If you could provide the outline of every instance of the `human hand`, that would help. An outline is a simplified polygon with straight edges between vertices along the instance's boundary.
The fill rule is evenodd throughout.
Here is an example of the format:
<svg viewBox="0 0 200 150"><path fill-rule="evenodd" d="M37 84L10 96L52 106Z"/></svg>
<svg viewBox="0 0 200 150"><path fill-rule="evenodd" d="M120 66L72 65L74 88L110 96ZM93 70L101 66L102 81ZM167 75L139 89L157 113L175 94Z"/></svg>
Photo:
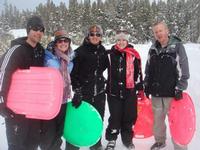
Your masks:
<svg viewBox="0 0 200 150"><path fill-rule="evenodd" d="M150 94L149 93L145 93L146 97L149 99L150 98Z"/></svg>
<svg viewBox="0 0 200 150"><path fill-rule="evenodd" d="M175 89L175 100L181 100L183 97L182 90L178 89Z"/></svg>
<svg viewBox="0 0 200 150"><path fill-rule="evenodd" d="M74 97L73 95L72 102L72 107L73 105L76 109L77 108L81 105L82 101L82 95L80 90L75 90Z"/></svg>
<svg viewBox="0 0 200 150"><path fill-rule="evenodd" d="M0 103L0 115L5 118L14 118L14 112L7 107L6 106L4 103Z"/></svg>
<svg viewBox="0 0 200 150"><path fill-rule="evenodd" d="M145 95L143 90L139 90L137 94L137 97L141 99L142 101L145 97Z"/></svg>

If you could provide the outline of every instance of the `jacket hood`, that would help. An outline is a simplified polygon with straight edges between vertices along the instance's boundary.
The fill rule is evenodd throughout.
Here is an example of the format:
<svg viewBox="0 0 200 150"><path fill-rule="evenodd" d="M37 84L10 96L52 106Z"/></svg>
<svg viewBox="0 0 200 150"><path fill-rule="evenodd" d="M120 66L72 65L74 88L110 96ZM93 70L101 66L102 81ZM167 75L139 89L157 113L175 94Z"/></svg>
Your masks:
<svg viewBox="0 0 200 150"><path fill-rule="evenodd" d="M23 45L27 44L26 41L27 37L20 37L22 38L18 38L16 39L11 41L11 47L15 46L16 45Z"/></svg>
<svg viewBox="0 0 200 150"><path fill-rule="evenodd" d="M178 43L182 42L181 39L180 39L176 36L173 35L169 36L169 39L168 46L177 44ZM160 47L160 43L156 40L152 45L150 49L158 49L155 47Z"/></svg>
<svg viewBox="0 0 200 150"><path fill-rule="evenodd" d="M169 37L169 45L174 45L174 44L182 42L181 39L180 40L177 36L173 36L173 35Z"/></svg>
<svg viewBox="0 0 200 150"><path fill-rule="evenodd" d="M33 48L31 45L26 42L27 38L28 37L22 37L18 38L14 40L11 41L11 47L12 47L16 45L24 45L24 46ZM42 47L40 43L37 43L37 47Z"/></svg>
<svg viewBox="0 0 200 150"><path fill-rule="evenodd" d="M49 58L52 58L56 56L52 53L52 52L47 49L45 49L45 56Z"/></svg>

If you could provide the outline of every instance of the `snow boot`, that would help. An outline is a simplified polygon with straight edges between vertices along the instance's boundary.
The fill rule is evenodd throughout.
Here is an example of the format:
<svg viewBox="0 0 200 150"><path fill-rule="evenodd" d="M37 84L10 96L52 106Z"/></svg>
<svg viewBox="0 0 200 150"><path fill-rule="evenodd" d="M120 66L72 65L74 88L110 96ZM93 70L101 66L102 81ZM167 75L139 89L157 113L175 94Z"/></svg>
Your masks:
<svg viewBox="0 0 200 150"><path fill-rule="evenodd" d="M103 150L103 146L98 146L100 147L90 147L90 150Z"/></svg>
<svg viewBox="0 0 200 150"><path fill-rule="evenodd" d="M158 142L154 143L151 147L151 150L159 150L165 147L166 146L165 142Z"/></svg>
<svg viewBox="0 0 200 150"><path fill-rule="evenodd" d="M114 140L110 141L109 141L105 150L114 150L116 143L116 141Z"/></svg>
<svg viewBox="0 0 200 150"><path fill-rule="evenodd" d="M135 145L132 143L131 143L127 145L123 145L125 146L127 150L135 150Z"/></svg>

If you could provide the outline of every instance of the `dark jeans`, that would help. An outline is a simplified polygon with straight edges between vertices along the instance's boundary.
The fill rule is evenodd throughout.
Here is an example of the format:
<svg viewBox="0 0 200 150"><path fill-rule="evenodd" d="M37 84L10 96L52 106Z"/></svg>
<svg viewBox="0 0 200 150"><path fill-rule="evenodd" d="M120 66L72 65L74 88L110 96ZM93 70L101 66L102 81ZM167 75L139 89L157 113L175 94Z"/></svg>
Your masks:
<svg viewBox="0 0 200 150"><path fill-rule="evenodd" d="M102 93L94 97L84 96L83 97L84 100L89 103L96 108L96 109L99 113L101 116L103 121L105 109L105 101L106 97L105 93ZM69 143L66 140L66 148L64 149L69 150L79 150L79 147L74 146ZM89 148L91 148L97 147L101 146L101 138L96 144Z"/></svg>
<svg viewBox="0 0 200 150"><path fill-rule="evenodd" d="M128 94L126 98L122 99L119 98L115 96L109 96L108 99L108 105L110 113L110 116L108 122L108 126L106 130L106 140L110 141L112 140L116 140L119 133L121 133L121 136L123 144L128 145L132 142L133 134L132 127L135 123L137 118L137 97L135 92L134 91L132 92L126 94Z"/></svg>

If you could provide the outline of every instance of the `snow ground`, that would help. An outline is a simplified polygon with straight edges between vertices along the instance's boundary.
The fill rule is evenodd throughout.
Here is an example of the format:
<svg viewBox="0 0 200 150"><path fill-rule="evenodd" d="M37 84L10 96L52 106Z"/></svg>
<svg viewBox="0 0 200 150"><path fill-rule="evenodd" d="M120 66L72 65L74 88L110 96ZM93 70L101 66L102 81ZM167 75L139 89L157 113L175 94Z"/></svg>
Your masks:
<svg viewBox="0 0 200 150"><path fill-rule="evenodd" d="M197 68L200 66L200 60L199 62L200 56L200 44L188 43L185 46L187 53L189 61L190 71L189 88L188 86L187 92L189 93L193 100L195 106L196 112L196 131L194 136L188 147L189 149L190 150L197 150L200 145L200 97L200 93L198 90L200 87L200 73ZM154 137L149 137L151 138L141 139L133 139L133 143L135 144L136 148L136 150L149 150L151 146L154 142ZM4 121L2 117L0 117L0 150L6 150L7 148L7 144L5 132L5 125ZM148 50L151 44L149 43L150 44L146 44L140 45L138 44L133 46L139 51L143 62L142 63L143 70L145 65ZM102 142L105 148L107 142L104 137L105 133L105 129L107 126L107 121L109 116L109 112L107 107L106 105L106 109L104 121L104 131L102 137ZM167 146L162 150L173 150L173 146L171 140L170 134L168 128L167 137L167 142L166 140ZM116 150L123 150L124 148L121 142L120 135L117 142ZM112 46L107 44L106 48L110 48ZM81 150L88 150L88 148L81 148ZM63 146L64 148L64 143Z"/></svg>

